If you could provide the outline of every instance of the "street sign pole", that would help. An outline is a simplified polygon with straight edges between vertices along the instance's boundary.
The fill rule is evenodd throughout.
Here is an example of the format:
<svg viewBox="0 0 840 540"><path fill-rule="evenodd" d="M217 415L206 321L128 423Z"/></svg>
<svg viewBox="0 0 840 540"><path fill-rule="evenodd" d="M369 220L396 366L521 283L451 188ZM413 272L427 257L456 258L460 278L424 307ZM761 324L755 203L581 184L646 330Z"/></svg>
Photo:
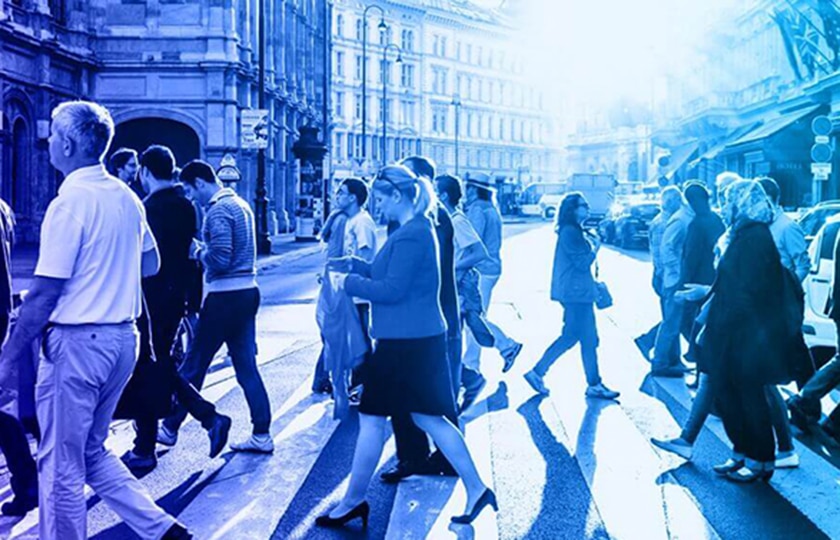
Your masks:
<svg viewBox="0 0 840 540"><path fill-rule="evenodd" d="M271 254L271 239L268 229L268 203L266 183L266 163L265 148L261 145L257 151L257 174L255 208L256 212L257 244L257 252L262 255ZM259 0L258 33L258 44L259 52L258 75L259 79L258 88L258 106L260 110L265 110L265 79L266 41L265 37L266 25L266 0ZM269 119L269 138L271 129Z"/></svg>

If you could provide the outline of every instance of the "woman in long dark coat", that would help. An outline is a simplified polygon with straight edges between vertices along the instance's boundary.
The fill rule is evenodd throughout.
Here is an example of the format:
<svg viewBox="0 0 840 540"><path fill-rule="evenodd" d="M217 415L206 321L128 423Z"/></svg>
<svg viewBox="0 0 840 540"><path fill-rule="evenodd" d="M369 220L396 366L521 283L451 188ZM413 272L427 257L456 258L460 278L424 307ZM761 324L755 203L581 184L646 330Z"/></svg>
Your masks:
<svg viewBox="0 0 840 540"><path fill-rule="evenodd" d="M772 218L771 206L761 186L754 181L743 181L732 185L727 195L728 203L724 211L732 227L728 246L719 264L699 360L714 387L726 433L733 445L733 458L714 469L735 482L750 482L758 479L769 480L773 473L775 456L775 444L770 410L765 392L766 385L784 384L792 379L792 360L802 349L801 328L790 318L785 294L789 289L779 255L768 226Z"/></svg>

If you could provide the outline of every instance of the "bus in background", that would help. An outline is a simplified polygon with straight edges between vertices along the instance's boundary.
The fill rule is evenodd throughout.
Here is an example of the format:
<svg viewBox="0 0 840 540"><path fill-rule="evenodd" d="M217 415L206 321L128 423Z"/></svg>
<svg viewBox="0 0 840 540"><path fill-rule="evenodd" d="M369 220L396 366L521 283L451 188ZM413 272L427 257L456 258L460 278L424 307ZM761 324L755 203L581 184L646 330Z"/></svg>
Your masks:
<svg viewBox="0 0 840 540"><path fill-rule="evenodd" d="M519 199L519 209L521 214L527 216L541 216L547 219L552 219L556 211L556 208L566 191L567 184L563 182L546 182L544 183L531 183L523 189Z"/></svg>
<svg viewBox="0 0 840 540"><path fill-rule="evenodd" d="M569 179L568 184L568 191L574 191L581 192L588 201L590 208L590 216L586 223L592 224L596 224L607 215L615 199L617 182L615 176L611 174L573 173Z"/></svg>

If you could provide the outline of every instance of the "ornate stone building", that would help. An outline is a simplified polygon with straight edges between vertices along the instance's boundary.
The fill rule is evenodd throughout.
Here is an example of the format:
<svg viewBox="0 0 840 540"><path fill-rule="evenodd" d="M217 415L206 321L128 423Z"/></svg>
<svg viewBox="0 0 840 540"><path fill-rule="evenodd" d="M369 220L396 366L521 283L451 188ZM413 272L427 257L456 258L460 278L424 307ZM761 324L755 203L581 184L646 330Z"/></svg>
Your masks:
<svg viewBox="0 0 840 540"><path fill-rule="evenodd" d="M4 115L0 139L0 191L19 214L27 239L33 239L46 206L57 189L58 178L49 166L46 151L50 109L60 101L75 98L95 99L109 107L118 126L113 148L127 146L141 150L151 143L171 145L180 163L198 156L216 165L224 154L231 153L237 158L244 177L235 187L249 202L255 199L256 151L240 149L240 111L258 107L258 19L264 16L266 32L266 106L270 111L270 130L266 177L270 206L281 228L294 226L298 172L291 150L302 126L311 125L322 129L328 105L330 3L326 0L93 0L86 2L62 0L0 0L0 109Z"/></svg>
<svg viewBox="0 0 840 540"><path fill-rule="evenodd" d="M465 0L388 0L366 3L356 0L336 0L333 17L332 167L336 177L369 173L383 163L418 152L434 158L441 172L455 172L456 140L460 175L473 171L488 171L499 181L558 181L560 169L554 119L544 112L542 91L529 82L526 70L527 55L518 49L513 37L517 34L503 12L482 7ZM367 123L365 141L362 137L362 60L363 14L367 8ZM384 156L382 150L383 118L387 124ZM387 62L383 62L383 49L387 47ZM383 84L387 79L387 90L383 100ZM388 26L380 31L380 19Z"/></svg>

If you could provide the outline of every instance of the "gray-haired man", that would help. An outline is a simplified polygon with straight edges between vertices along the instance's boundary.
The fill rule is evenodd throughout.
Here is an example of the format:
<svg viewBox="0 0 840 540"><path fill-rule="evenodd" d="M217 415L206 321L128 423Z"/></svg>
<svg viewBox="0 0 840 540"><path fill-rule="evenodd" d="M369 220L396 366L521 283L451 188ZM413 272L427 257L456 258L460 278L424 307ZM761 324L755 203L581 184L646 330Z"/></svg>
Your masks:
<svg viewBox="0 0 840 540"><path fill-rule="evenodd" d="M141 538L160 539L192 538L183 526L157 506L139 482L104 444L115 407L137 361L138 334L134 323L142 309L141 277L158 272L159 260L156 244L147 223L142 203L123 182L107 173L101 161L113 137L114 125L108 110L94 103L78 101L60 104L53 112L49 149L51 164L65 176L57 197L50 203L42 224L41 247L33 284L11 338L0 355L0 387L6 371L45 328L44 357L39 367L36 391L37 414L42 432L39 454L40 511L39 536L42 540L73 540L87 538L84 484L89 484Z"/></svg>

